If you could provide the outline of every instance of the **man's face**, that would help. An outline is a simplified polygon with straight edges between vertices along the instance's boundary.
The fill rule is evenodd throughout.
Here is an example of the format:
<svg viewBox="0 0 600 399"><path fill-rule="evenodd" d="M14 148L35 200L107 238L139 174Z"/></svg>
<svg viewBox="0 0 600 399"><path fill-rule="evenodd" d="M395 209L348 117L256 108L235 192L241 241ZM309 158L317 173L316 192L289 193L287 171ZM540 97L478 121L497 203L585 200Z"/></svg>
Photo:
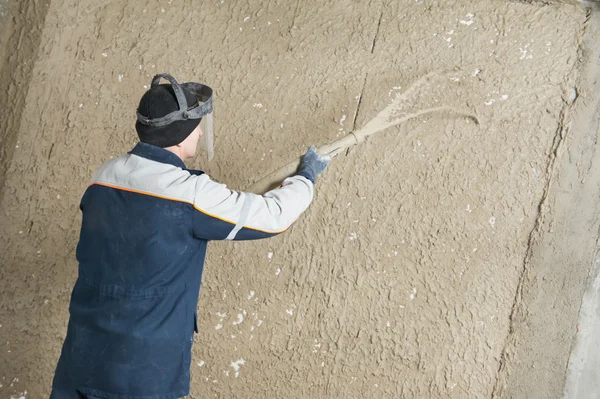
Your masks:
<svg viewBox="0 0 600 399"><path fill-rule="evenodd" d="M199 124L194 131L181 143L182 149L182 154L185 159L194 157L196 153L198 141L200 137L203 133Z"/></svg>

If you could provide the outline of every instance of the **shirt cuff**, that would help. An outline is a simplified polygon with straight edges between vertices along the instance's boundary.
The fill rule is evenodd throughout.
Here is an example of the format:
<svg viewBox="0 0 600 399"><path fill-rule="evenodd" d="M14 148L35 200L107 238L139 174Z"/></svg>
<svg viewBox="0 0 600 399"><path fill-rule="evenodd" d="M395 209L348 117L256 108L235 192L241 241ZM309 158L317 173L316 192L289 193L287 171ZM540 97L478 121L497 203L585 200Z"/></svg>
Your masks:
<svg viewBox="0 0 600 399"><path fill-rule="evenodd" d="M297 174L297 175L302 176L309 180L310 181L314 184L316 183L315 178L311 173L305 170L300 170Z"/></svg>

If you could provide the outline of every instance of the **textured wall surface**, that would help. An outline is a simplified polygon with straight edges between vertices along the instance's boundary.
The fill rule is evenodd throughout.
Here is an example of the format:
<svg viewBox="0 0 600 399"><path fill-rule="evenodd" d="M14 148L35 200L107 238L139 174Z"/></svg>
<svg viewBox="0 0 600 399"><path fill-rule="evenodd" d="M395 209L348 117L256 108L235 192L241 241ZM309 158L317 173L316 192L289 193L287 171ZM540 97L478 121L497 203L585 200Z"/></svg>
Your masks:
<svg viewBox="0 0 600 399"><path fill-rule="evenodd" d="M3 94L0 98L0 109L6 110L0 113L0 141L2 145L0 149L0 190L3 185L6 172L17 144L22 113L25 103L40 42L45 19L49 6L50 0L42 0L34 2L22 1L9 3L8 0L0 0L0 90Z"/></svg>
<svg viewBox="0 0 600 399"><path fill-rule="evenodd" d="M319 182L314 204L287 233L267 241L243 243L211 243L199 302L200 332L195 338L191 397L485 397L493 394L505 356L516 293L530 249L530 238L550 182L577 75L578 51L585 19L585 10L571 5L485 1L304 1L291 4L286 1L126 1L56 0L50 3L19 127L7 132L16 142L2 192L0 220L0 395L37 398L47 395L66 329L69 295L76 277L75 249L80 221L78 204L90 175L105 160L129 150L135 144L134 111L153 74L167 70L181 80L201 80L216 89L216 156L209 164L199 158L191 165L240 190L303 152L306 146L331 142L365 123L416 81L422 82L405 113L443 104L475 112L481 124L447 114L428 115L381 133L336 159Z"/></svg>

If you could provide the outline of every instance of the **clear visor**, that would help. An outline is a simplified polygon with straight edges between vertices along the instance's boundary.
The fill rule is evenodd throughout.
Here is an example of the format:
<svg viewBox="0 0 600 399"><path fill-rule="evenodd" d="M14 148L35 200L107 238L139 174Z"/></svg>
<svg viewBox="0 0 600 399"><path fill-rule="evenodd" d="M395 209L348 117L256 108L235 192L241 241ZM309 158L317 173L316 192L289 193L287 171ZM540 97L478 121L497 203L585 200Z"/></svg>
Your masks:
<svg viewBox="0 0 600 399"><path fill-rule="evenodd" d="M200 127L203 133L200 140L200 145L206 153L209 161L213 159L214 153L214 130L212 106L214 99L214 92L207 86L202 84L191 82L183 83L181 86L192 93L198 100L198 107L190 112L191 114L195 113L202 118L200 123Z"/></svg>
<svg viewBox="0 0 600 399"><path fill-rule="evenodd" d="M202 117L200 124L200 127L203 133L200 140L200 146L206 151L207 155L209 161L213 159L214 153L214 137L213 120L213 116L212 112Z"/></svg>

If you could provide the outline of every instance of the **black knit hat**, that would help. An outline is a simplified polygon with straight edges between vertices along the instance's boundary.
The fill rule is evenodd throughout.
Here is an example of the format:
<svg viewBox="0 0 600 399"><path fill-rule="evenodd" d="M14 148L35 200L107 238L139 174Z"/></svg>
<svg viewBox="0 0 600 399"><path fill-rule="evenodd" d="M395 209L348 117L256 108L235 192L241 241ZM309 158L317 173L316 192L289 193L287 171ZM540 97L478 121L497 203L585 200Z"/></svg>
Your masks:
<svg viewBox="0 0 600 399"><path fill-rule="evenodd" d="M186 120L175 121L165 126L149 126L142 123L138 120L135 125L140 141L160 147L164 148L176 145L184 141L200 123L201 119L190 119ZM171 84L161 84L149 89L141 98L138 108L138 113L150 119L160 118L172 112L179 110L177 98ZM187 90L182 88L185 94L189 108L199 103L197 98Z"/></svg>

